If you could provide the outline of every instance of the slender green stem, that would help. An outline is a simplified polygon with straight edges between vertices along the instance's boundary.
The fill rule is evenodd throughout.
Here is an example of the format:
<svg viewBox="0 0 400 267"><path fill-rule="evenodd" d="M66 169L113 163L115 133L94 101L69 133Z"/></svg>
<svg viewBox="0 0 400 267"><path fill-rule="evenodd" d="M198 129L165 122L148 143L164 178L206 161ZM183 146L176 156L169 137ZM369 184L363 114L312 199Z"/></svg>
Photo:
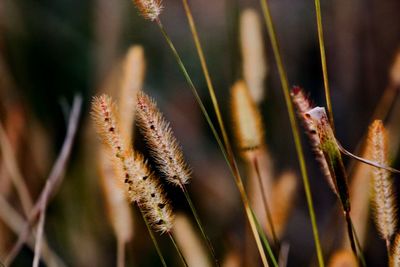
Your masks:
<svg viewBox="0 0 400 267"><path fill-rule="evenodd" d="M181 188L189 205L190 208L202 235L204 240L205 240L208 248L212 256L216 266L220 266L219 262L217 258L212 244L210 240L205 232L204 228L200 220L200 217L199 217L194 205L186 188L185 185L181 185Z"/></svg>
<svg viewBox="0 0 400 267"><path fill-rule="evenodd" d="M281 82L284 96L287 108L296 149L303 181L311 223L317 254L318 261L320 267L324 266L324 261L319 236L313 204L312 196L310 188L308 175L302 146L300 139L299 131L292 102L289 93L289 84L282 60L274 26L268 4L266 0L260 0L268 32L276 61Z"/></svg>
<svg viewBox="0 0 400 267"><path fill-rule="evenodd" d="M228 137L223 121L218 102L216 97L214 88L209 72L203 50L197 30L192 14L192 13L187 0L182 0L182 1L192 34L198 54L203 72L205 77L208 89L210 96L218 122L222 135L224 143L228 153L229 154L231 150L230 147L230 143Z"/></svg>
<svg viewBox="0 0 400 267"><path fill-rule="evenodd" d="M357 251L354 237L353 233L352 224L349 212L345 212L345 217L347 225L347 229L350 242L351 248L355 256L355 257L359 257L357 255Z"/></svg>
<svg viewBox="0 0 400 267"><path fill-rule="evenodd" d="M263 242L270 256L274 254L273 253L271 246L270 246L268 241L265 235L261 235ZM252 210L252 216L255 218L257 230L260 232L263 232L263 230L261 226L256 218L256 216L254 212ZM275 257L270 257L270 258L274 267L279 267L279 265Z"/></svg>
<svg viewBox="0 0 400 267"><path fill-rule="evenodd" d="M169 232L167 233L177 252L182 262L185 267L188 267L188 265L182 253L181 252L181 251L174 238L171 232Z"/></svg>
<svg viewBox="0 0 400 267"><path fill-rule="evenodd" d="M354 237L356 242L356 245L358 249L358 257L361 264L361 266L365 267L367 266L366 263L365 258L363 254L361 245L352 221L350 217L350 221L352 229L354 233Z"/></svg>
<svg viewBox="0 0 400 267"><path fill-rule="evenodd" d="M264 208L266 212L266 216L274 243L278 250L279 252L279 243L278 239L276 235L275 229L272 218L271 212L269 207L265 190L263 185L258 163L257 156L255 156L253 161L253 165L256 173L257 179L260 189L262 197Z"/></svg>
<svg viewBox="0 0 400 267"><path fill-rule="evenodd" d="M190 88L208 124L212 131L215 138L233 176L241 197L250 226L257 245L258 250L264 266L269 266L265 253L263 249L261 240L259 235L264 235L263 231L261 234L257 231L255 219L252 215L252 210L249 203L248 199L240 174L237 164L233 156L233 153L227 153L227 152L218 134L198 93L180 57L168 35L159 19L156 20L158 25L176 60L180 69L189 85ZM274 257L273 254L269 256Z"/></svg>
<svg viewBox="0 0 400 267"><path fill-rule="evenodd" d="M166 267L167 267L167 265L161 251L159 247L158 242L155 237L147 219L139 203L138 202L138 206L142 217L144 221L148 231L153 243L159 257L161 261L163 266Z"/></svg>
<svg viewBox="0 0 400 267"><path fill-rule="evenodd" d="M315 0L315 6L317 23L320 52L323 75L325 94L327 107L329 119L332 129L334 130L334 120L333 116L331 100L330 95L330 90L328 78L328 74L326 60L326 56L325 49L323 32L322 19L321 13L320 0Z"/></svg>

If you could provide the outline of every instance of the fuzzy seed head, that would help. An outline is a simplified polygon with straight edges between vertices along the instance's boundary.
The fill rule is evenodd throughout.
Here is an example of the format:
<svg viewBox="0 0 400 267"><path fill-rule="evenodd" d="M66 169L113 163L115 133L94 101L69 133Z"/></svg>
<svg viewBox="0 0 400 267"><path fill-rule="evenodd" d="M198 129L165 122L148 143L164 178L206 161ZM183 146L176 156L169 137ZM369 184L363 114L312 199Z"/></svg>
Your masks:
<svg viewBox="0 0 400 267"><path fill-rule="evenodd" d="M248 86L251 96L256 103L260 103L264 98L264 81L268 71L268 67L266 63L264 48L263 34L259 16L255 10L251 9L245 9L241 15L240 24L240 34L243 65L243 76L245 81Z"/></svg>
<svg viewBox="0 0 400 267"><path fill-rule="evenodd" d="M313 108L313 105L309 99L301 88L296 86L292 90L291 94L292 100L308 136L317 160L320 166L320 168L330 187L336 195L337 194L337 190L330 172L329 167L326 161L322 150L320 146L321 141L317 132L315 125L312 120L309 119L304 115L308 112Z"/></svg>
<svg viewBox="0 0 400 267"><path fill-rule="evenodd" d="M379 168L374 168L372 176L372 197L371 199L373 208L374 220L378 230L382 237L389 242L394 234L395 234L397 222L397 212L396 203L394 195L393 185L389 171ZM375 120L369 128L369 138L368 140L371 151L370 153L372 160L382 165L388 166L387 151L387 135L381 120Z"/></svg>
<svg viewBox="0 0 400 267"><path fill-rule="evenodd" d="M262 118L260 113L258 109L251 96L247 86L243 81L237 81L233 86L231 90L231 110L233 118L235 133L237 139L239 144L239 149L244 152L246 151L258 149L263 143Z"/></svg>
<svg viewBox="0 0 400 267"><path fill-rule="evenodd" d="M144 49L140 46L132 46L128 51L125 57L123 64L123 68L120 88L119 95L119 114L121 121L120 127L124 140L127 144L131 145L133 137L133 126L135 114L135 108L137 92L142 88L145 75L146 65L144 54Z"/></svg>
<svg viewBox="0 0 400 267"><path fill-rule="evenodd" d="M141 91L137 97L137 124L147 143L152 156L155 160L160 170L166 177L167 181L177 186L181 186L188 183L190 179L190 169L184 160L183 153L177 140L174 135L169 123L165 120L162 114L158 109L154 100Z"/></svg>
<svg viewBox="0 0 400 267"><path fill-rule="evenodd" d="M101 183L104 194L107 211L108 218L113 229L117 239L125 243L129 242L132 238L133 232L133 222L130 211L129 202L126 196L124 188L119 186L118 181L121 179L116 179L116 173L113 166L111 161L109 159L109 155L105 149L100 149L99 167L101 179Z"/></svg>
<svg viewBox="0 0 400 267"><path fill-rule="evenodd" d="M155 176L151 174L150 175L141 177L140 187L141 187L142 196L140 202L140 204L144 210L145 214L151 225L153 229L162 233L168 232L172 229L173 223L173 218L172 209L169 201L167 200L166 195L161 186L157 178L153 177Z"/></svg>
<svg viewBox="0 0 400 267"><path fill-rule="evenodd" d="M117 113L116 108L111 99L106 95L94 98L92 105L92 116L95 122L96 128L104 144L106 144L110 151L117 176L121 179L125 185L127 194L131 202L136 202L143 208L145 215L155 230L163 232L169 231L172 227L172 210L163 190L157 179L155 178L143 156L124 143L118 125Z"/></svg>
<svg viewBox="0 0 400 267"><path fill-rule="evenodd" d="M161 1L162 0L133 0L134 3L137 7L142 16L146 19L153 21L157 19L161 13L163 8Z"/></svg>

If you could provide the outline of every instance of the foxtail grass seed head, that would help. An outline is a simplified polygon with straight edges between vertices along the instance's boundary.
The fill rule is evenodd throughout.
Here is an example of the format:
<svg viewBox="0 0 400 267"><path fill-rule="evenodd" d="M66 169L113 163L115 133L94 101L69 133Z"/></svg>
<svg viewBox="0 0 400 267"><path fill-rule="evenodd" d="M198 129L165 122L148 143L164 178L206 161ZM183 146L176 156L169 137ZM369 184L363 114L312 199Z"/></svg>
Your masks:
<svg viewBox="0 0 400 267"><path fill-rule="evenodd" d="M389 171L379 168L374 168L372 176L372 201L374 220L378 230L382 237L389 243L396 230L397 218L396 203L394 195L393 185ZM370 144L371 151L370 153L372 160L382 165L388 166L387 151L387 135L381 120L375 120L369 128L369 136L368 141Z"/></svg>
<svg viewBox="0 0 400 267"><path fill-rule="evenodd" d="M268 70L264 50L264 42L261 24L259 16L254 9L247 9L242 12L240 20L240 36L242 53L243 69L243 77L249 88L250 93L253 99L257 103L262 102L265 94L264 83Z"/></svg>
<svg viewBox="0 0 400 267"><path fill-rule="evenodd" d="M359 266L357 260L352 251L348 250L339 250L334 253L329 262L329 263L328 267L357 267Z"/></svg>
<svg viewBox="0 0 400 267"><path fill-rule="evenodd" d="M173 224L173 218L172 209L169 200L167 200L166 195L160 184L158 179L153 176L155 175L151 174L150 175L141 177L142 181L140 184L141 188L141 197L140 204L144 210L145 214L149 221L153 229L162 233L171 231Z"/></svg>
<svg viewBox="0 0 400 267"><path fill-rule="evenodd" d="M397 87L400 87L400 49L399 49L394 59L390 72L391 83Z"/></svg>
<svg viewBox="0 0 400 267"><path fill-rule="evenodd" d="M233 118L235 134L239 144L239 149L244 152L254 150L259 148L263 143L262 117L256 105L251 96L247 86L244 81L237 81L233 86L231 90L231 110Z"/></svg>
<svg viewBox="0 0 400 267"><path fill-rule="evenodd" d="M112 165L112 162L110 162L108 153L105 149L101 149L100 152L99 166L101 179L101 183L105 197L105 200L108 218L115 234L117 239L125 243L129 242L132 238L133 234L133 222L131 214L128 200L124 191L118 184L117 179L114 178L116 174Z"/></svg>
<svg viewBox="0 0 400 267"><path fill-rule="evenodd" d="M337 194L337 190L330 172L329 167L326 161L322 150L320 147L320 139L316 131L315 126L311 120L306 119L305 114L310 111L313 107L313 105L307 96L305 95L304 90L297 86L292 89L291 94L292 100L296 108L298 114L300 118L308 136L312 147L321 170L329 185L335 194Z"/></svg>
<svg viewBox="0 0 400 267"><path fill-rule="evenodd" d="M100 137L110 150L115 166L116 172L123 180L127 188L128 196L132 202L137 202L144 209L145 215L149 220L152 226L155 230L163 232L170 231L172 227L173 216L171 207L163 191L161 186L150 170L143 156L137 152L134 152L131 147L128 147L123 143L118 124L117 113L116 108L110 97L105 94L99 97L95 97L92 103L92 116L95 122L95 125Z"/></svg>
<svg viewBox="0 0 400 267"><path fill-rule="evenodd" d="M390 251L389 260L389 267L400 267L400 234L398 233L397 233L394 238L394 240Z"/></svg>
<svg viewBox="0 0 400 267"><path fill-rule="evenodd" d="M158 18L162 11L163 7L161 2L163 2L160 0L133 0L134 3L143 17L149 20L154 21Z"/></svg>
<svg viewBox="0 0 400 267"><path fill-rule="evenodd" d="M319 142L318 146L321 150L325 159L327 165L330 172L330 176L335 187L336 193L341 201L344 211L349 212L350 208L349 196L347 182L347 177L341 156L340 150L327 116L325 108L320 107L316 107L303 114L304 118L309 121L313 130L310 134L318 135Z"/></svg>
<svg viewBox="0 0 400 267"><path fill-rule="evenodd" d="M190 177L190 169L184 160L183 153L178 142L175 137L169 123L165 120L163 115L158 109L154 100L153 100L143 92L140 92L137 97L137 124L147 143L152 156L155 160L160 170L165 176L170 183L180 186L189 183Z"/></svg>
<svg viewBox="0 0 400 267"><path fill-rule="evenodd" d="M115 171L119 179L123 179L125 185L126 183L128 197L134 202L138 200L139 196L137 188L137 183L133 182L137 169L141 169L146 170L147 167L136 164L133 152L131 148L126 148L120 133L119 122L118 118L116 116L118 113L115 104L110 97L104 94L98 97L93 98L91 115L95 123L95 126L100 138L109 150Z"/></svg>
<svg viewBox="0 0 400 267"><path fill-rule="evenodd" d="M135 46L130 47L126 55L123 63L123 67L120 90L119 93L119 113L121 124L120 124L122 135L126 143L130 145L132 144L133 132L133 126L135 114L135 109L137 92L142 88L145 76L146 64L144 55L144 51L142 46L135 45Z"/></svg>

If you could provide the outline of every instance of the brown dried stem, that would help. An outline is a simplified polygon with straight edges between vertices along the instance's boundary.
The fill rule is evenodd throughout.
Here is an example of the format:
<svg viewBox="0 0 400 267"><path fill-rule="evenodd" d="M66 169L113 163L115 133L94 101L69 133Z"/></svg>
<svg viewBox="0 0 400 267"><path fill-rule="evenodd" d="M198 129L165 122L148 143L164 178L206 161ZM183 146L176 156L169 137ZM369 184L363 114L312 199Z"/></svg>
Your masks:
<svg viewBox="0 0 400 267"><path fill-rule="evenodd" d="M54 192L56 188L63 180L66 167L72 149L79 121L82 103L82 99L80 95L76 95L74 99L69 119L66 137L59 155L47 179L45 186L40 195L37 201L30 212L28 219L25 223L19 235L19 237L16 243L8 255L5 261L6 266L10 264L18 253L29 236L29 231L31 227L35 222L38 216L41 212L45 212L48 201L51 196Z"/></svg>

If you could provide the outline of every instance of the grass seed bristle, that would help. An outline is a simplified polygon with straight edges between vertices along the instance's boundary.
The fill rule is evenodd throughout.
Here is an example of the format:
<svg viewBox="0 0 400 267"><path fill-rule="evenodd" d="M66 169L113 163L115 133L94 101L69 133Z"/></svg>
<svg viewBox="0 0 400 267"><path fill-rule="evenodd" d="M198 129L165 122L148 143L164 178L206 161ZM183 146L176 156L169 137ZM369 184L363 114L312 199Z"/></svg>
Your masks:
<svg viewBox="0 0 400 267"><path fill-rule="evenodd" d="M143 17L146 19L153 21L157 19L161 13L163 9L162 2L161 0L133 0L134 3Z"/></svg>
<svg viewBox="0 0 400 267"><path fill-rule="evenodd" d="M396 202L394 196L393 184L390 175L389 171L379 168L374 168L372 176L372 198L371 198L373 209L374 221L381 236L389 243L394 234L395 234L397 221ZM386 166L388 165L387 152L387 146L388 144L387 135L381 120L375 120L370 127L368 141L370 144L371 151L370 153L372 160Z"/></svg>
<svg viewBox="0 0 400 267"><path fill-rule="evenodd" d="M259 16L254 9L247 9L242 12L240 20L240 37L242 54L243 68L243 76L253 99L256 103L260 103L264 98L265 93L264 82L268 72L264 50L264 42L261 24Z"/></svg>
<svg viewBox="0 0 400 267"><path fill-rule="evenodd" d="M170 126L162 114L158 109L154 100L144 93L140 92L137 98L137 124L141 132L144 136L150 150L152 156L155 160L160 170L169 182L177 186L181 186L188 183L190 179L190 169L184 160L183 153L177 140L176 139Z"/></svg>
<svg viewBox="0 0 400 267"><path fill-rule="evenodd" d="M262 117L257 107L250 94L249 90L244 81L238 81L232 86L231 93L231 110L233 118L235 134L238 141L239 149L243 151L243 152L260 148L263 143Z"/></svg>

